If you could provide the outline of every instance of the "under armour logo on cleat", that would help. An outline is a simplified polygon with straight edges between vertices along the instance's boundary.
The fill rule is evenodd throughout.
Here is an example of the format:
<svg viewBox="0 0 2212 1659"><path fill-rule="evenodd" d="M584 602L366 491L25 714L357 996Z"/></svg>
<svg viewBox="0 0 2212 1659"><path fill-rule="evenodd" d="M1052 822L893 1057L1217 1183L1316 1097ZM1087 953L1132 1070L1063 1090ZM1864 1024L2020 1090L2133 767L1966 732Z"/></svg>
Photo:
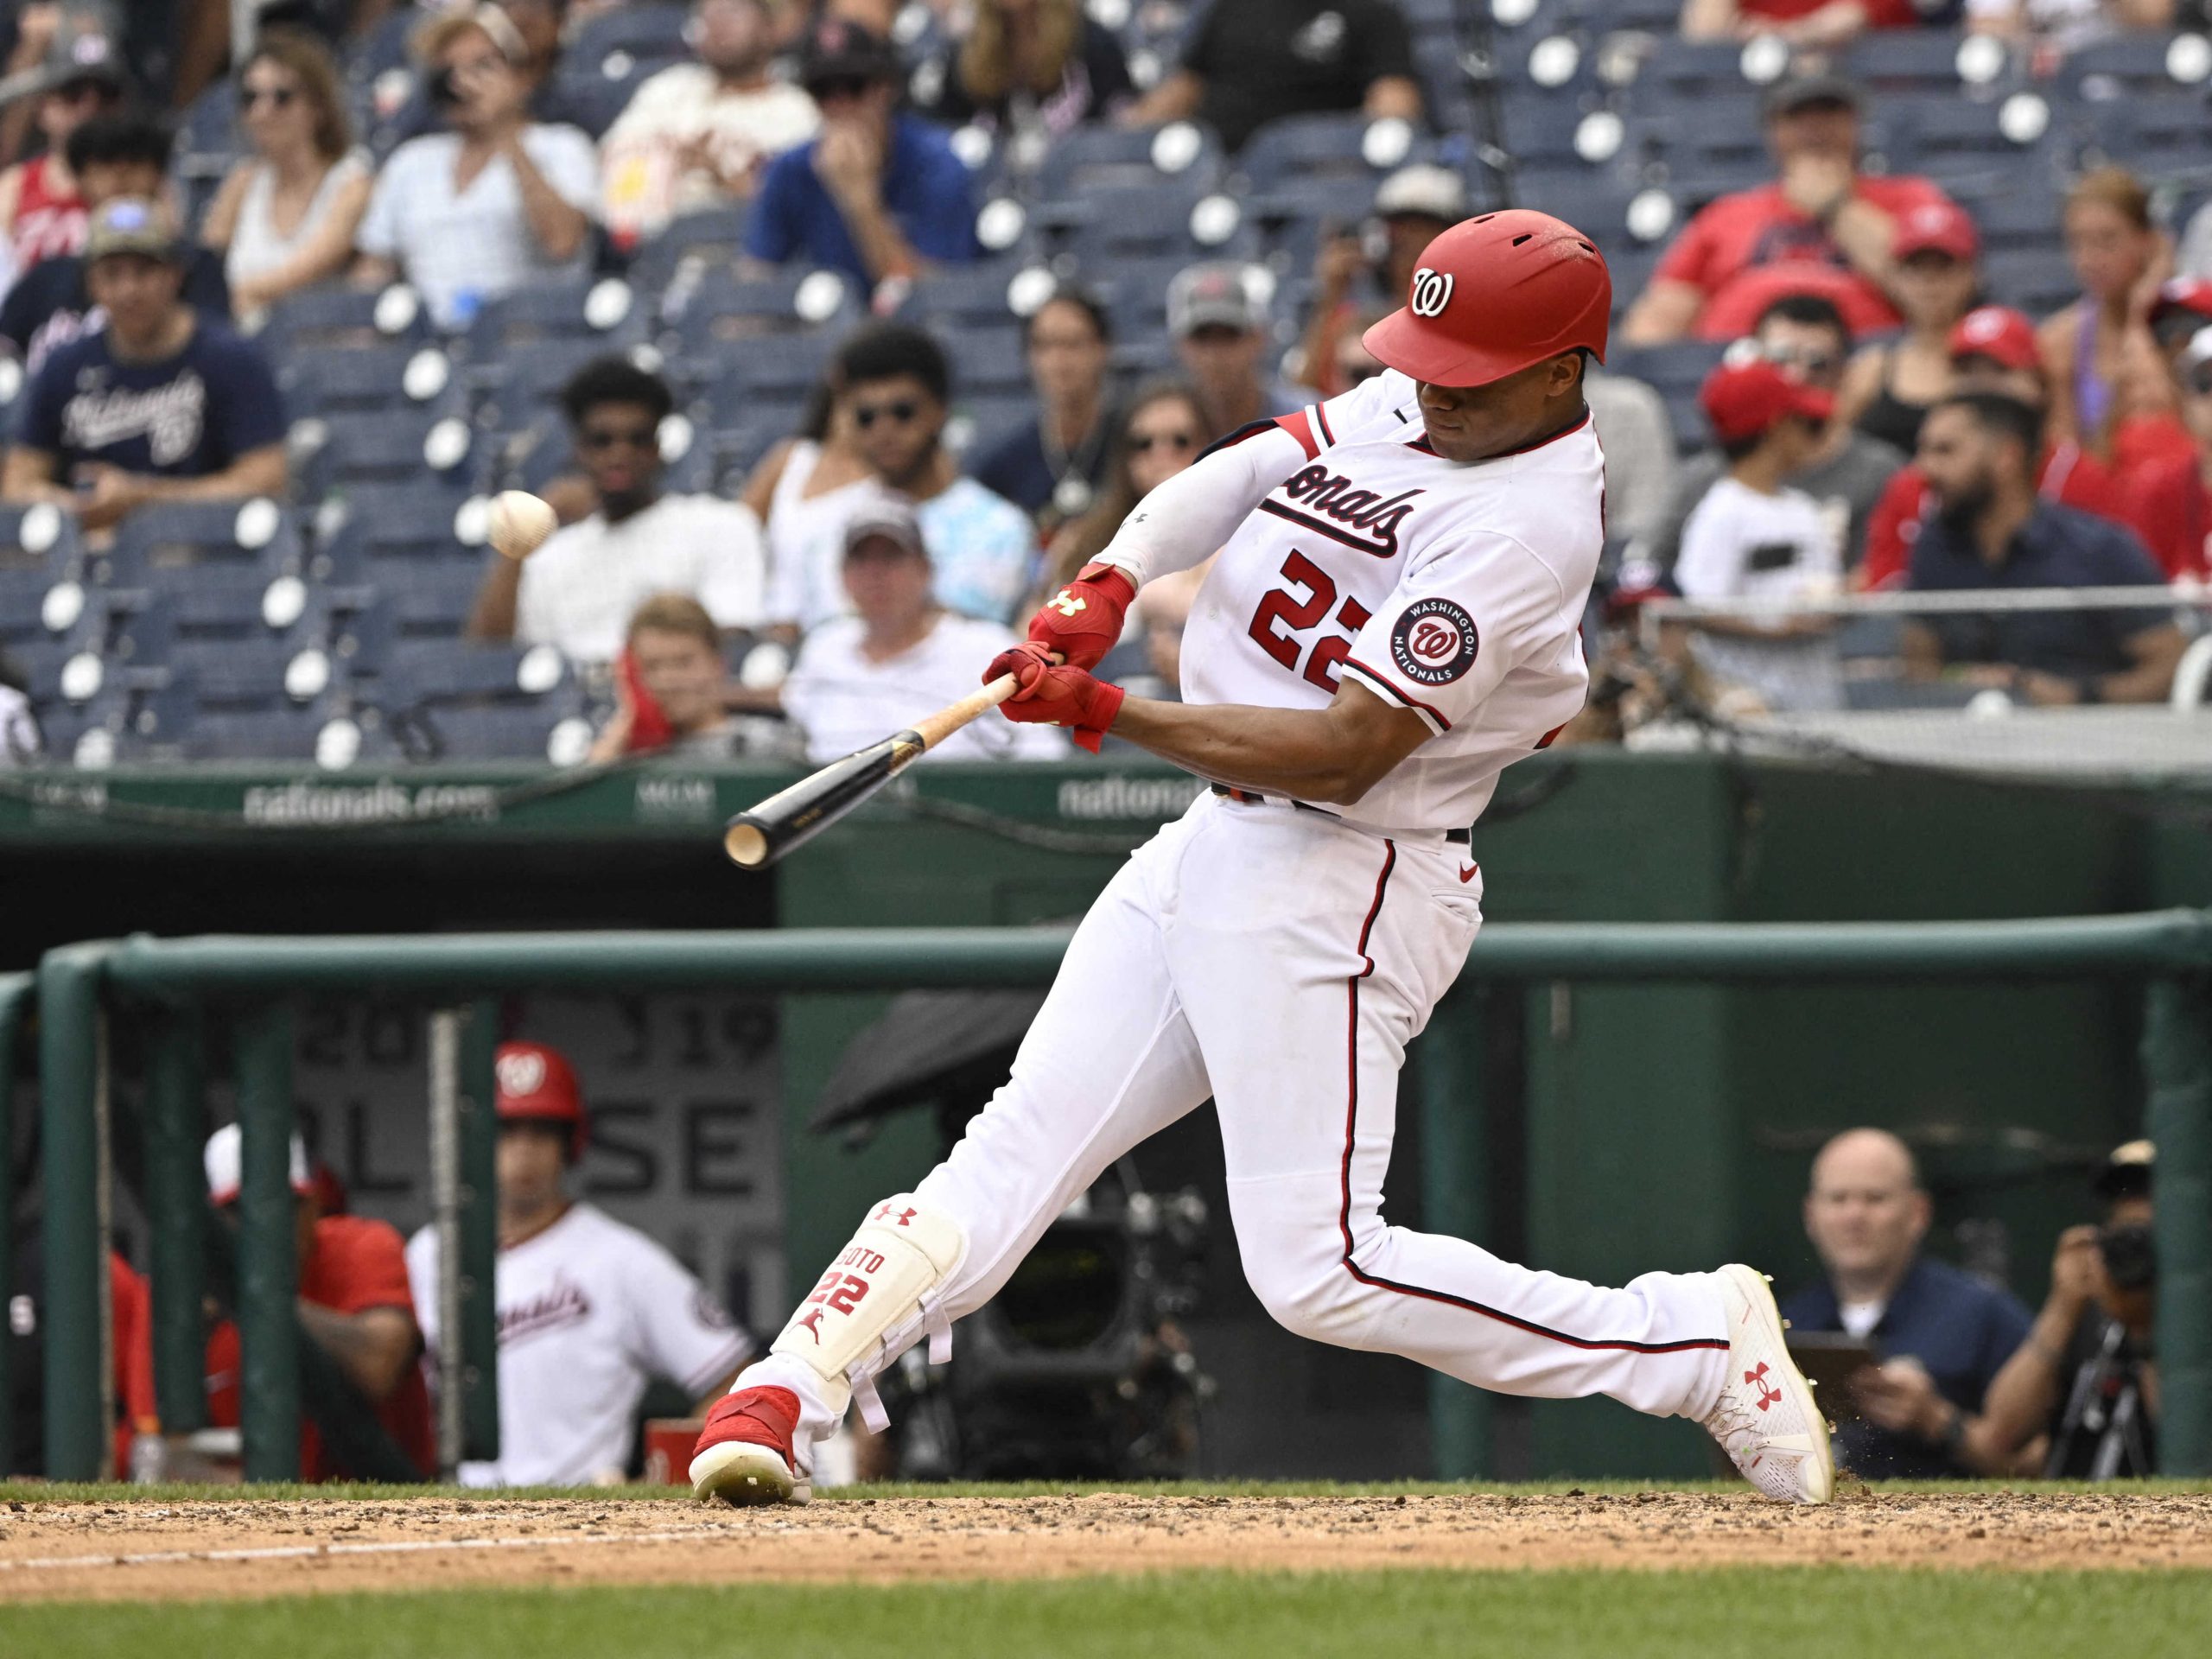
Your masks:
<svg viewBox="0 0 2212 1659"><path fill-rule="evenodd" d="M1758 1391L1757 1408L1764 1413L1783 1398L1782 1392L1767 1381L1768 1364L1763 1360L1755 1370L1744 1372L1744 1381L1746 1385L1755 1387Z"/></svg>

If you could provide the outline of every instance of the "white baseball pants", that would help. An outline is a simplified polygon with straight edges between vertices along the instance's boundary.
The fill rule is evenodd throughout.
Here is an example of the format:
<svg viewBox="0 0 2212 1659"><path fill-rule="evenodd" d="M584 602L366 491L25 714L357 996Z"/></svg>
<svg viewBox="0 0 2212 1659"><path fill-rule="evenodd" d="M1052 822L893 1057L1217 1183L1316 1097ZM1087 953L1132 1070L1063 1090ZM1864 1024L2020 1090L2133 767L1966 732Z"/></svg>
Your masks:
<svg viewBox="0 0 2212 1659"><path fill-rule="evenodd" d="M956 1320L988 1300L1056 1217L1120 1155L1212 1096L1222 1128L1232 1221L1247 1280L1269 1313L1291 1331L1345 1347L1400 1353L1483 1389L1545 1398L1607 1395L1649 1414L1704 1416L1718 1397L1728 1349L1720 1294L1707 1274L1649 1274L1617 1290L1514 1265L1466 1241L1386 1224L1379 1209L1405 1050L1459 971L1480 924L1480 877L1459 846L1435 837L1387 839L1288 805L1233 802L1208 793L1131 858L1087 914L1003 1087L916 1192L964 1226L969 1249L939 1304ZM772 1353L742 1374L737 1387L784 1386L802 1401L801 1443L835 1427L821 1376L802 1360ZM887 1339L893 1357L920 1335L918 1318Z"/></svg>

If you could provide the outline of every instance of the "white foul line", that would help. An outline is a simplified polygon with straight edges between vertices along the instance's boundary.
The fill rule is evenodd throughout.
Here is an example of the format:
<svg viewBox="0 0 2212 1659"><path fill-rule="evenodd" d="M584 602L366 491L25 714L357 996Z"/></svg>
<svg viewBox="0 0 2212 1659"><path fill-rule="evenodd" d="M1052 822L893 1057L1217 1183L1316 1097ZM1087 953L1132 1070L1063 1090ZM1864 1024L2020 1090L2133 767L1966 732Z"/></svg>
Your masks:
<svg viewBox="0 0 2212 1659"><path fill-rule="evenodd" d="M191 1562L254 1561L357 1555L396 1554L451 1550L556 1548L597 1544L649 1543L716 1539L734 1535L725 1530L702 1529L624 1533L595 1533L577 1536L524 1536L376 1541L93 1554L76 1556L0 1560L0 1572L68 1570Z"/></svg>

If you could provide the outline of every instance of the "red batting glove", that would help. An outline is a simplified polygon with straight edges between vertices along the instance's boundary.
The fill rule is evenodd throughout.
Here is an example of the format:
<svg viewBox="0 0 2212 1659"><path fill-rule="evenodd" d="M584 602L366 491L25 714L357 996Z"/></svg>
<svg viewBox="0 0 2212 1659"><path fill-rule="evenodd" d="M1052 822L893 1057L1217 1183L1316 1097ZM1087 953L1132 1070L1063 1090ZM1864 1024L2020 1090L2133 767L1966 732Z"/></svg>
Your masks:
<svg viewBox="0 0 2212 1659"><path fill-rule="evenodd" d="M1028 627L1027 646L1011 648L994 658L982 677L987 683L1007 672L1020 672L1015 658L1024 653L1037 663L1055 656L1074 667L1086 670L1096 666L1117 643L1122 632L1124 613L1135 596L1135 588L1125 572L1112 565L1095 561L1039 610Z"/></svg>
<svg viewBox="0 0 2212 1659"><path fill-rule="evenodd" d="M1093 753L1098 753L1102 739L1118 715L1126 696L1121 688L1097 680L1086 671L1067 664L1039 668L1026 682L1018 696L999 705L1001 714L1015 722L1054 724L1069 728L1074 742Z"/></svg>

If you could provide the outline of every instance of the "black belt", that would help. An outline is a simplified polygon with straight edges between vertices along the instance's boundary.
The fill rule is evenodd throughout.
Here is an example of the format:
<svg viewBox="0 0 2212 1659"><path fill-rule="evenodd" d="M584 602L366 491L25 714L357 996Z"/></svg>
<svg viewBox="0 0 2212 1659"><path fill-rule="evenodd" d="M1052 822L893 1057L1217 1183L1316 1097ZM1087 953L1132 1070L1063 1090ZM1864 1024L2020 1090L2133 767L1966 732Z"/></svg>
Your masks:
<svg viewBox="0 0 2212 1659"><path fill-rule="evenodd" d="M1287 804L1297 810L1333 818L1338 816L1325 810L1295 799L1267 796L1255 791L1213 782L1210 786L1213 794L1240 804ZM1447 843L1466 845L1471 843L1471 831L1461 827L1443 832L1443 838Z"/></svg>

